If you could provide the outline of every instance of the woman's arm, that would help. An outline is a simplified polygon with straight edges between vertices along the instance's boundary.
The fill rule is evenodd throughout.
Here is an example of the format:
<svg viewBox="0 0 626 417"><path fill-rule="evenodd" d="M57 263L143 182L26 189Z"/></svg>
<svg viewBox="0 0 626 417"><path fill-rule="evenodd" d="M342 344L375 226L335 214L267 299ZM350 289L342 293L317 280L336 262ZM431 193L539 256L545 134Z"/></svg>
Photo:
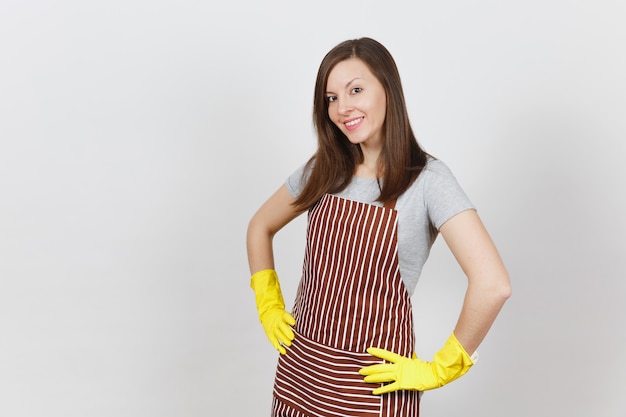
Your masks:
<svg viewBox="0 0 626 417"><path fill-rule="evenodd" d="M251 274L266 269L275 269L272 242L273 236L282 228L301 213L302 211L296 209L293 205L294 198L289 193L285 185L282 185L259 209L250 220L247 231L247 251L250 270Z"/></svg>
<svg viewBox="0 0 626 417"><path fill-rule="evenodd" d="M367 350L373 356L383 359L388 363L371 365L360 369L360 374L365 376L364 381L368 383L389 383L373 390L372 394L377 395L399 390L417 390L421 391L438 388L464 375L473 365L473 360L467 352L475 352L493 323L498 313L511 292L508 274L492 241L477 214L474 210L466 210L454 216L443 224L440 230L449 247L467 276L469 283L460 317L452 335L448 338L444 345L435 355L432 362L425 362L415 355L411 358L402 356L390 351L374 347Z"/></svg>
<svg viewBox="0 0 626 417"><path fill-rule="evenodd" d="M296 322L292 315L284 310L285 306L277 274L274 270L274 262L272 242L273 236L283 227L297 216L300 211L296 210L292 203L294 201L284 184L260 208L250 220L247 232L247 249L250 271L252 275L250 284L255 293L256 304L260 320L271 343L281 354L285 354L295 336L291 326L295 326Z"/></svg>
<svg viewBox="0 0 626 417"><path fill-rule="evenodd" d="M471 354L475 352L490 328L503 305L511 294L511 287L508 274L497 250L493 242L475 210L466 210L452 217L441 226L440 231L443 237L468 279L468 285L463 305L454 333L461 345Z"/></svg>

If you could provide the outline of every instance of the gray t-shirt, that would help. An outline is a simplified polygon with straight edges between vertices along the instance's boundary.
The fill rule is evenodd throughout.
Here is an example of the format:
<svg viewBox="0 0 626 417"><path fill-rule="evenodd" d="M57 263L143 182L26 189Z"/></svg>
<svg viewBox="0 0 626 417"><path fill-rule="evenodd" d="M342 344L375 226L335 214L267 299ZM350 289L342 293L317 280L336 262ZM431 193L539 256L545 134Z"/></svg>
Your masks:
<svg viewBox="0 0 626 417"><path fill-rule="evenodd" d="M475 208L450 170L442 161L429 158L427 165L407 191L398 198L395 208L398 213L398 252L400 272L409 295L413 294L424 264L429 256L430 250L438 234L439 228L448 220L459 212ZM347 199L382 206L382 203L375 201L381 193L376 179L354 177L348 187L335 195ZM305 164L298 169L286 181L286 188L295 199L302 190L308 173L304 172Z"/></svg>

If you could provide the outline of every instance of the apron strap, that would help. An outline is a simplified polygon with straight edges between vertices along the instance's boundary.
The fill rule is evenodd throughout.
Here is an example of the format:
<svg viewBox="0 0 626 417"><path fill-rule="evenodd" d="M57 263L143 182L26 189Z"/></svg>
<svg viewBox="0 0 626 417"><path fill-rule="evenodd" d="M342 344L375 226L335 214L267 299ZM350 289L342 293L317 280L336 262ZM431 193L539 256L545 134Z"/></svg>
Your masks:
<svg viewBox="0 0 626 417"><path fill-rule="evenodd" d="M397 201L398 200L394 199L390 201L386 201L385 200L383 208L395 209L395 206Z"/></svg>

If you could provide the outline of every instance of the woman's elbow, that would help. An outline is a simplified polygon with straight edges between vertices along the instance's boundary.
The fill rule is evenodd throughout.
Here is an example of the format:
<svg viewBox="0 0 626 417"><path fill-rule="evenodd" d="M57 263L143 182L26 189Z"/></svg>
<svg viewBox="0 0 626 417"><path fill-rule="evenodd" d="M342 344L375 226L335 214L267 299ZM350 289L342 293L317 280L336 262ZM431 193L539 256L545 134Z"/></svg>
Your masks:
<svg viewBox="0 0 626 417"><path fill-rule="evenodd" d="M248 241L253 241L258 239L269 235L266 228L257 216L253 216L248 223L246 235Z"/></svg>
<svg viewBox="0 0 626 417"><path fill-rule="evenodd" d="M498 283L493 290L494 296L503 304L511 297L512 293L512 287L508 275L504 275L503 277L498 280Z"/></svg>
<svg viewBox="0 0 626 417"><path fill-rule="evenodd" d="M468 290L475 294L481 294L484 301L495 306L495 305L502 306L511 296L512 290L509 278L505 272L492 275L483 275L481 279L470 279Z"/></svg>
<svg viewBox="0 0 626 417"><path fill-rule="evenodd" d="M246 235L248 242L252 241L267 240L267 239L272 240L276 232L271 228L266 220L260 215L256 214L249 220Z"/></svg>

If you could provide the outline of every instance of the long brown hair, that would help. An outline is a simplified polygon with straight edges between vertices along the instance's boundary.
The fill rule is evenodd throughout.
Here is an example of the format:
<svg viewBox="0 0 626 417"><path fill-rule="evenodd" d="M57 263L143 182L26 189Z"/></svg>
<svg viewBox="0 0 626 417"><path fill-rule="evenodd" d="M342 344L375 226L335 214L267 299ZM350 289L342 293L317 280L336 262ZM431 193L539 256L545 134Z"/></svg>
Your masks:
<svg viewBox="0 0 626 417"><path fill-rule="evenodd" d="M351 143L329 117L326 90L329 73L338 63L351 58L357 58L366 64L385 90L387 101L387 108L384 126L384 139L383 146L379 159L379 170L384 176L378 201L389 201L397 198L413 183L426 164L428 154L419 145L410 125L398 69L392 56L382 44L370 38L361 38L342 42L329 51L321 62L317 76L314 94L313 119L318 138L318 149L307 164L311 171L302 191L293 204L303 210L308 209L326 193L335 193L345 189L352 179L357 165L363 162L363 156L360 146Z"/></svg>

